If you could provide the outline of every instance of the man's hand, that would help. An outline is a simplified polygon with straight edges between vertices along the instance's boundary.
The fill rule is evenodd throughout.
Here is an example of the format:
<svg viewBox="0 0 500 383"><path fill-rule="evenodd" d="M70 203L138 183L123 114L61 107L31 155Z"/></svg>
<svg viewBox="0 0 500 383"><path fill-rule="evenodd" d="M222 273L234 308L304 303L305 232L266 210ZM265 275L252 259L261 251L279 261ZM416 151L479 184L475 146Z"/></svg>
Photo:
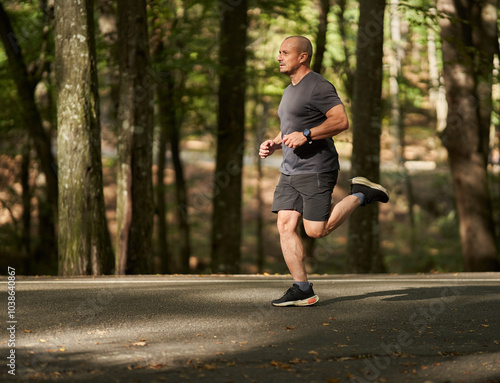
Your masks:
<svg viewBox="0 0 500 383"><path fill-rule="evenodd" d="M272 140L265 140L260 146L259 152L259 156L263 159L273 154L277 149L281 148L281 145Z"/></svg>
<svg viewBox="0 0 500 383"><path fill-rule="evenodd" d="M307 143L307 139L302 132L294 132L290 134L283 137L283 143L287 146L293 149L295 149Z"/></svg>

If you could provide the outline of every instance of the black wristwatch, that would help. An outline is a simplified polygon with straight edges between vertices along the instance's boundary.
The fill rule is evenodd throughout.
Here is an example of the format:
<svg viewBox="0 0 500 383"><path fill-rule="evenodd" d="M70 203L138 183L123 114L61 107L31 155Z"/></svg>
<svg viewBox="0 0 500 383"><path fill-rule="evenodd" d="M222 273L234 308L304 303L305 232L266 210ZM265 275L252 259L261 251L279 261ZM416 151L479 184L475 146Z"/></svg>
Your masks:
<svg viewBox="0 0 500 383"><path fill-rule="evenodd" d="M306 138L309 144L313 143L312 142L311 136L311 132L309 128L308 130L307 127L303 132L303 134Z"/></svg>

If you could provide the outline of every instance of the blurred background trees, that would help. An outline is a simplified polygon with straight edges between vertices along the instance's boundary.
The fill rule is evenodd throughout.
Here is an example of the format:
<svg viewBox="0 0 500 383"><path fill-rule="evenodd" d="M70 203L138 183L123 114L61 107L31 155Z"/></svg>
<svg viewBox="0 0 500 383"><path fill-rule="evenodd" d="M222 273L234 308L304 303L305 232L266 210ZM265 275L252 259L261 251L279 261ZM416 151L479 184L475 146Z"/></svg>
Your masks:
<svg viewBox="0 0 500 383"><path fill-rule="evenodd" d="M117 2L102 0L80 2L89 16L72 25L64 23L72 8L58 0L1 1L0 6L0 105L0 250L2 267L13 266L25 274L240 272L286 272L279 246L274 216L269 210L278 176L279 156L262 161L255 155L261 141L278 133L277 107L289 79L278 72L276 58L280 43L286 36L300 34L310 38L315 48L313 66L336 86L350 116L352 129L335 138L342 170L332 199L339 200L348 192L348 177L361 174L379 180L391 190L391 203L354 215L350 223L326 238L308 242L308 265L310 273L381 272L482 271L499 269L500 196L498 0L413 0L409 1L299 0L292 1L234 0L130 0ZM72 253L76 258L69 264L85 266L74 269L67 266ZM68 238L79 238L69 246Z"/></svg>

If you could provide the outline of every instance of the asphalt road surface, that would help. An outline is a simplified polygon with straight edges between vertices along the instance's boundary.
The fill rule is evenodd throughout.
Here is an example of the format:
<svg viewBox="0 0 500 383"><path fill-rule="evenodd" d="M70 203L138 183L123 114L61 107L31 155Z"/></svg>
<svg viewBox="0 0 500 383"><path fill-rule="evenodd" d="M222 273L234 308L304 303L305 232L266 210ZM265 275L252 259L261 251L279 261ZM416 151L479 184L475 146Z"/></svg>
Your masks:
<svg viewBox="0 0 500 383"><path fill-rule="evenodd" d="M291 284L289 276L150 276L58 278L16 277L10 289L6 275L0 278L3 330L0 345L2 359L0 377L1 382L193 382L373 382L468 382L487 383L500 382L500 273L448 274L402 276L386 275L323 275L310 278L321 300L313 307L273 307L269 301L282 295Z"/></svg>

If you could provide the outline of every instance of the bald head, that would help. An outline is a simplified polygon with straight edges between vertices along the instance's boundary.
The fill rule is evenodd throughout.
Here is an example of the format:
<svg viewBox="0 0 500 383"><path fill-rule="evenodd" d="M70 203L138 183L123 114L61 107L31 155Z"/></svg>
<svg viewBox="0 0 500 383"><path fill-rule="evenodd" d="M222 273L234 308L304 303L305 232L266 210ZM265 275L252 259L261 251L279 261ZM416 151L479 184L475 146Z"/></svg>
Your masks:
<svg viewBox="0 0 500 383"><path fill-rule="evenodd" d="M297 50L298 55L299 54L303 53L307 53L308 57L305 63L309 66L311 62L313 51L312 42L311 44L310 40L303 36L290 36L285 39L285 41L289 40Z"/></svg>

